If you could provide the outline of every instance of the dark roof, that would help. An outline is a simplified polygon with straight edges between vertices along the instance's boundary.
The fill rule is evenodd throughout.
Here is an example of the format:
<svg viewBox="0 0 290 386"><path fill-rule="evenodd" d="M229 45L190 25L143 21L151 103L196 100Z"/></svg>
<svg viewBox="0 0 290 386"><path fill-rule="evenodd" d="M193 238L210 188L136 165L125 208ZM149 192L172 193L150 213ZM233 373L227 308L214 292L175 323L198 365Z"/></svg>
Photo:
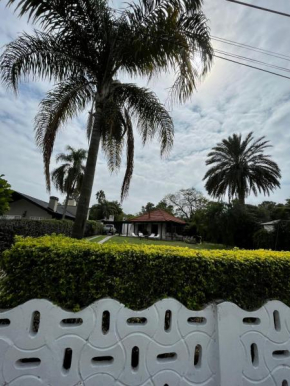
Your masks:
<svg viewBox="0 0 290 386"><path fill-rule="evenodd" d="M19 192L14 191L13 194L13 200L21 198L23 198L29 201L45 210L52 215L56 217L62 217L63 213L63 207L59 206L58 206L56 211L55 212L51 209L48 207L49 203L30 196ZM73 219L75 218L75 215L71 213L67 210L66 213L66 217Z"/></svg>
<svg viewBox="0 0 290 386"><path fill-rule="evenodd" d="M182 224L186 224L186 222L170 214L165 211L160 209L157 209L137 217L130 219L129 222L172 222Z"/></svg>

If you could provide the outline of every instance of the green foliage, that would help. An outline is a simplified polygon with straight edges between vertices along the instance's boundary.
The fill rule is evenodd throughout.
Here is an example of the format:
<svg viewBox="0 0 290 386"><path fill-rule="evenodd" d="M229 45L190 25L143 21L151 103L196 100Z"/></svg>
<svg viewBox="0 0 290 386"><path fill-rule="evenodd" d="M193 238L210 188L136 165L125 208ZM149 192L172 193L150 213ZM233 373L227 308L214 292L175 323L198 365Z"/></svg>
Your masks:
<svg viewBox="0 0 290 386"><path fill-rule="evenodd" d="M275 247L275 237L276 233L274 232L269 232L263 228L254 233L253 238L254 246L255 248L264 249L274 249Z"/></svg>
<svg viewBox="0 0 290 386"><path fill-rule="evenodd" d="M0 215L2 215L9 210L9 203L11 200L11 196L13 191L9 188L11 188L10 184L3 178L4 176L5 175L0 175Z"/></svg>
<svg viewBox="0 0 290 386"><path fill-rule="evenodd" d="M85 237L101 234L103 234L103 228L104 228L102 223L92 220L87 220L85 232Z"/></svg>
<svg viewBox="0 0 290 386"><path fill-rule="evenodd" d="M32 220L28 219L14 220L10 220L0 219L0 251L6 249L12 245L14 238L14 236L18 235L25 236L38 237L46 235L57 234L61 234L70 237L72 234L73 222L69 220L56 220L52 219L44 220ZM85 233L85 237L91 236L103 233L103 225L94 221L87 221Z"/></svg>
<svg viewBox="0 0 290 386"><path fill-rule="evenodd" d="M135 309L146 308L156 301L165 297L174 297L188 307L194 309L200 308L209 302L221 299L234 302L243 308L252 309L261 306L267 299L278 299L290 306L290 252L231 250L203 250L155 245L103 245L70 239L60 236L48 236L37 239L19 239L11 249L4 252L0 261L0 267L7 274L1 281L0 308L13 307L33 298L46 298L65 308L76 309L84 307L101 298L110 297L117 299L129 307Z"/></svg>
<svg viewBox="0 0 290 386"><path fill-rule="evenodd" d="M245 204L245 199L251 192L255 194L262 193L269 195L275 188L280 187L279 179L281 179L280 170L277 164L271 160L269 155L264 155L264 150L270 147L269 142L263 136L254 141L253 133L249 133L243 141L241 135L234 134L216 145L208 155L206 165L212 165L205 175L204 180L207 180L205 186L208 193L215 198L222 198L227 194L230 200L238 198L241 204Z"/></svg>

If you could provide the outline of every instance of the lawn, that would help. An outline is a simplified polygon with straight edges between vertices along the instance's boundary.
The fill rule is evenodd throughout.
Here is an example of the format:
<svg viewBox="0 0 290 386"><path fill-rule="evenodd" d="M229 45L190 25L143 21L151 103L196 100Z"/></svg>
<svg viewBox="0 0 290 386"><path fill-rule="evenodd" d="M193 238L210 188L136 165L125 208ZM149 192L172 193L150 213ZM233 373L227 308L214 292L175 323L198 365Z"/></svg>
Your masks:
<svg viewBox="0 0 290 386"><path fill-rule="evenodd" d="M140 244L151 245L149 244L162 245L166 245L182 247L186 247L194 249L229 249L223 245L219 244L206 243L200 244L188 244L184 242L180 241L172 241L154 240L142 239L131 237L126 237L114 236L105 243L108 244Z"/></svg>

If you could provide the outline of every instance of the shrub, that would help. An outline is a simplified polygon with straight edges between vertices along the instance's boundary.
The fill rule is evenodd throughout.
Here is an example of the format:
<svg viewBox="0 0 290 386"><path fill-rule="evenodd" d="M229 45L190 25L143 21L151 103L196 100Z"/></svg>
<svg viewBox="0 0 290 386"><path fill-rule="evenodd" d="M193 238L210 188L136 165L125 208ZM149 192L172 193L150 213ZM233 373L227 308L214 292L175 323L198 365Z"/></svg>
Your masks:
<svg viewBox="0 0 290 386"><path fill-rule="evenodd" d="M274 249L275 247L275 239L276 233L274 232L268 232L268 231L264 229L260 229L260 230L254 233L253 238L255 248L261 248L270 249Z"/></svg>
<svg viewBox="0 0 290 386"><path fill-rule="evenodd" d="M86 225L85 232L85 237L91 236L99 234L103 234L103 224L99 222L92 220L88 220Z"/></svg>
<svg viewBox="0 0 290 386"><path fill-rule="evenodd" d="M17 235L25 236L38 237L46 235L57 234L62 234L69 237L72 235L73 221L69 220L57 220L53 219L41 220L32 220L28 219L10 220L0 219L0 252L8 248L13 244L14 236ZM92 236L98 234L102 234L103 229L103 225L95 221L88 220L85 231L85 237Z"/></svg>
<svg viewBox="0 0 290 386"><path fill-rule="evenodd" d="M267 299L277 299L290 306L290 252L232 250L196 250L185 248L156 245L95 244L85 240L79 241L60 236L46 236L38 239L29 238L25 239L20 238L12 248L4 252L0 261L0 267L7 273L0 283L0 308L13 307L33 298L46 298L63 307L76 310L86 306L103 297L113 297L132 309L141 309L149 306L156 301L165 297L174 297L190 309L202 308L206 303L220 299L231 301L246 309L259 308Z"/></svg>

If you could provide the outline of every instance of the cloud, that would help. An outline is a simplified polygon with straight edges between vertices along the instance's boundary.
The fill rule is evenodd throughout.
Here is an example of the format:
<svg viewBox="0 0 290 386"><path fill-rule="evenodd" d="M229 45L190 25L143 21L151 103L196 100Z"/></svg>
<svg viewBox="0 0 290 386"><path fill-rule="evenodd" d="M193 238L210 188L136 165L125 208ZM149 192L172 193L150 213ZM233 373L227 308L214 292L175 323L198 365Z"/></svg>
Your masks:
<svg viewBox="0 0 290 386"><path fill-rule="evenodd" d="M159 143L155 139L143 147L140 139L136 133L136 148L135 167L129 197L123 204L125 211L132 213L139 211L141 206L150 201L156 203L169 193L192 186L205 193L202 179L206 171L205 161L207 153L217 142L234 133L246 134L252 130L257 137L265 134L273 146L269 151L282 170L281 189L274 192L269 199L282 201L289 197L289 179L290 160L288 147L290 142L289 122L290 118L290 80L281 78L221 60L216 58L210 73L198 87L197 91L185 105L177 105L170 111L175 125L175 140L173 149L168 159L160 159ZM43 172L42 156L34 141L33 122L39 101L51 85L46 82L27 83L21 87L18 97L0 86L0 130L1 146L0 157L1 173L5 173L13 188L44 200L48 198ZM289 19L228 2L217 0L205 3L205 12L210 21L212 35L286 54L288 50L288 42L285 38L290 32ZM118 200L125 168L124 162L118 174L112 174L108 171L105 158L101 153L98 161L91 204L95 202L95 193L102 188L110 200ZM54 155L63 151L68 144L75 147L87 148L85 129L87 110L79 118L69 122L60 132L57 138L51 168L55 167ZM32 27L23 19L16 18L11 9L4 8L3 1L0 5L1 22L0 29L0 47L18 36L23 30L32 31ZM121 74L122 81L135 82L145 87L150 87L165 104L169 88L174 78L173 74L166 74L149 82L145 79L131 79ZM212 42L216 48L235 53L289 68L289 62L277 59L228 45ZM266 7L278 9L278 4L273 0L254 1ZM288 0L280 0L279 9L290 14L290 6ZM255 203L260 202L265 198L261 194L257 197L250 197L248 202ZM52 194L59 195L53 188ZM121 3L114 0L114 4Z"/></svg>

